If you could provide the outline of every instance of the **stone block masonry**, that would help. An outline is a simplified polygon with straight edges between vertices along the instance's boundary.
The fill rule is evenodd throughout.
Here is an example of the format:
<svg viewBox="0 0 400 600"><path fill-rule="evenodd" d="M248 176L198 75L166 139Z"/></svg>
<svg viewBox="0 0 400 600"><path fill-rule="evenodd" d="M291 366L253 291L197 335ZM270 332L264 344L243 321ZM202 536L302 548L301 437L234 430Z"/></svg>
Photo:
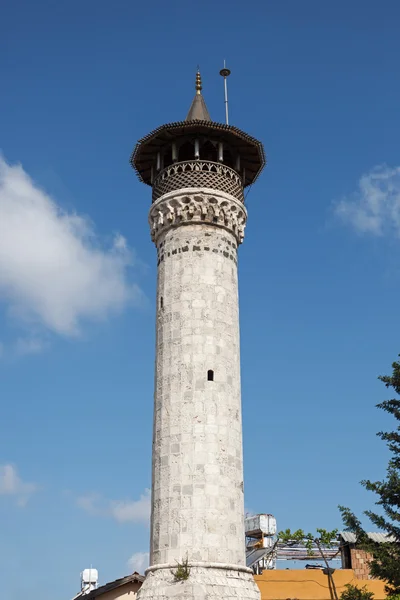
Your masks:
<svg viewBox="0 0 400 600"><path fill-rule="evenodd" d="M252 572L247 569L238 569L231 565L203 565L199 566L193 565L190 570L189 578L185 581L174 581L173 571L170 567L166 568L150 569L147 573L146 579L138 594L138 599L155 600L164 600L168 599L181 600L260 600L260 592L254 580Z"/></svg>
<svg viewBox="0 0 400 600"><path fill-rule="evenodd" d="M150 566L139 598L210 599L214 598L258 600L260 596L251 571L245 565L243 474L237 255L238 244L242 241L246 216L245 207L227 193L198 188L165 194L151 207L149 221L157 252L158 272L156 322L156 364L154 410L152 501ZM186 581L175 581L174 572L187 559L190 573Z"/></svg>
<svg viewBox="0 0 400 600"><path fill-rule="evenodd" d="M229 257L236 253L234 236L211 225L189 225L169 230L160 240L165 258L159 265L157 304L157 343L154 442L154 464L152 564L178 561L188 556L189 560L244 564L242 441L237 270L236 264ZM186 247L188 252L172 253Z"/></svg>

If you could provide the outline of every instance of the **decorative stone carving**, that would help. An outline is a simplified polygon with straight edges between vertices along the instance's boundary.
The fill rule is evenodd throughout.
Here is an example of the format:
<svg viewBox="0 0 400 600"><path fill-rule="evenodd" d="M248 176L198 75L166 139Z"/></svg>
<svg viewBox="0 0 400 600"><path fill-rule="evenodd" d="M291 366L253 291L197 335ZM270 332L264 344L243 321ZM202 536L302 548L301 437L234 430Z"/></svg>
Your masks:
<svg viewBox="0 0 400 600"><path fill-rule="evenodd" d="M242 244L247 217L247 212L243 204L235 199L231 195L211 189L201 188L187 188L184 192L171 192L163 196L150 207L149 220L152 240L156 243L159 236L170 228L181 225L201 223L212 224L230 231L237 239L238 244Z"/></svg>
<svg viewBox="0 0 400 600"><path fill-rule="evenodd" d="M153 202L165 194L175 190L190 187L204 187L222 191L228 193L241 202L245 201L244 200L242 179L235 170L223 164L210 161L193 160L191 161L185 161L173 164L162 170L156 177L153 183Z"/></svg>
<svg viewBox="0 0 400 600"><path fill-rule="evenodd" d="M194 563L190 565L190 573L188 579L184 581L176 581L173 574L176 570L177 564L173 563L169 565L162 565L146 570L146 579L138 593L138 600L205 600L222 600L260 600L260 593L251 570L237 565L226 565L222 563Z"/></svg>

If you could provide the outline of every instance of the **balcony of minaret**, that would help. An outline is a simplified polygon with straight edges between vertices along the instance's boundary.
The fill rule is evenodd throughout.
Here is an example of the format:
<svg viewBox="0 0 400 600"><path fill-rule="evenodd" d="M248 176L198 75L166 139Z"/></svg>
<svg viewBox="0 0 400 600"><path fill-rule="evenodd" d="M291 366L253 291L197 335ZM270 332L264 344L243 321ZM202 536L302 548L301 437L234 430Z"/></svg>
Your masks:
<svg viewBox="0 0 400 600"><path fill-rule="evenodd" d="M177 190L181 190L185 188L205 188L222 191L231 195L237 200L244 202L243 182L245 173L241 169L240 156L221 141L213 141L206 139L196 138L182 141L178 146L176 142L166 146L158 152L152 170L153 203L164 194Z"/></svg>

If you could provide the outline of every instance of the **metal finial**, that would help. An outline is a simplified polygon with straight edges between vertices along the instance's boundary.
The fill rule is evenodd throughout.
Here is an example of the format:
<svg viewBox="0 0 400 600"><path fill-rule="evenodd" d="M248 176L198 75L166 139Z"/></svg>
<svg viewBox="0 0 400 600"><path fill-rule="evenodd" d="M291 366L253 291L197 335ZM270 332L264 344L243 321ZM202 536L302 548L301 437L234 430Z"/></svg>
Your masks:
<svg viewBox="0 0 400 600"><path fill-rule="evenodd" d="M200 74L199 67L196 74L196 86L195 86L197 95L198 94L201 94L202 86L201 76Z"/></svg>

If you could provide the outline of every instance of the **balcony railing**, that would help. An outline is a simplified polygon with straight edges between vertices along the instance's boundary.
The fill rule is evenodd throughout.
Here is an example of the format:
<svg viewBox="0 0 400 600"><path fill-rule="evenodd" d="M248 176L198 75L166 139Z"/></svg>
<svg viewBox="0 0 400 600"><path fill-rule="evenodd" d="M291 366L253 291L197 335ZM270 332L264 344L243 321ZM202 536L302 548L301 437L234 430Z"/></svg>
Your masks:
<svg viewBox="0 0 400 600"><path fill-rule="evenodd" d="M192 160L172 164L158 173L154 180L152 200L154 202L163 195L169 192L185 188L197 188L195 187L209 188L225 192L231 195L239 201L244 202L243 187L241 179L238 173L231 168L223 164L210 161Z"/></svg>

